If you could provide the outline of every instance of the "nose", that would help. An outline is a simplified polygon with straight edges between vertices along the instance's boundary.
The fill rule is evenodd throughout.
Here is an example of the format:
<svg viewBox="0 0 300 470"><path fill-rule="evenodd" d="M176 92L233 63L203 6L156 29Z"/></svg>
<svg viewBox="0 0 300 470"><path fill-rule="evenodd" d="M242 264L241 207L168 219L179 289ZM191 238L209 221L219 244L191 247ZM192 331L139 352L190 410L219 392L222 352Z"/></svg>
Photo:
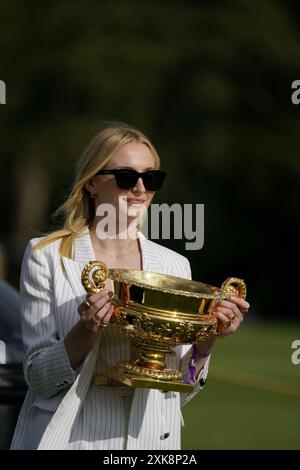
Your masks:
<svg viewBox="0 0 300 470"><path fill-rule="evenodd" d="M140 177L133 188L132 189L133 191L140 192L144 192L146 191L142 178Z"/></svg>

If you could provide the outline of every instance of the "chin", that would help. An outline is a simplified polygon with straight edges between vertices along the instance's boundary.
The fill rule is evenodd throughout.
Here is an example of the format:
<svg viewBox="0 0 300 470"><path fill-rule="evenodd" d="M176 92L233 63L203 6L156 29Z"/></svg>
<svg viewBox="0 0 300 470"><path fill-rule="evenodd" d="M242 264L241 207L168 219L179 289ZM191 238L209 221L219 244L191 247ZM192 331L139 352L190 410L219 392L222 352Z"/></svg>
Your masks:
<svg viewBox="0 0 300 470"><path fill-rule="evenodd" d="M127 213L128 217L134 217L132 218L140 217L145 213L146 209L146 207L145 206L135 207L129 206L128 209Z"/></svg>

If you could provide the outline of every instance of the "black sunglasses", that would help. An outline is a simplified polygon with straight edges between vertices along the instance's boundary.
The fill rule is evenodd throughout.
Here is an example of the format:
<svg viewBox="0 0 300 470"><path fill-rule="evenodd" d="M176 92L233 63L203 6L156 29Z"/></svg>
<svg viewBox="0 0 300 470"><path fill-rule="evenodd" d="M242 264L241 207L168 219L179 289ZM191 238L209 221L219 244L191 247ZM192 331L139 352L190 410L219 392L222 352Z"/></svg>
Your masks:
<svg viewBox="0 0 300 470"><path fill-rule="evenodd" d="M123 169L108 169L100 170L97 175L113 174L115 177L117 186L121 189L132 189L136 184L139 178L141 177L146 190L153 191L160 189L163 183L167 173L163 171L157 170L151 170L140 173L135 170L131 169L121 168Z"/></svg>

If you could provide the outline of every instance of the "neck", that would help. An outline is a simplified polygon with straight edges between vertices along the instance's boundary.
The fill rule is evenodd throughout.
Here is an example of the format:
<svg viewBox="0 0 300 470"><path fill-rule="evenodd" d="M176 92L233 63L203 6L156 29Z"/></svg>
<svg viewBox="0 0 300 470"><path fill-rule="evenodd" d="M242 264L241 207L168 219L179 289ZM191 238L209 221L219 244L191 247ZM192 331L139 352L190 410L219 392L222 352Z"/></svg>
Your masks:
<svg viewBox="0 0 300 470"><path fill-rule="evenodd" d="M138 242L137 241L138 237L136 228L134 228L134 224L122 232L118 232L111 237L107 236L106 238L98 237L99 233L97 229L97 224L99 221L95 218L90 228L90 234L93 245L95 249L101 252L108 253L113 257L117 257L130 251L134 249Z"/></svg>

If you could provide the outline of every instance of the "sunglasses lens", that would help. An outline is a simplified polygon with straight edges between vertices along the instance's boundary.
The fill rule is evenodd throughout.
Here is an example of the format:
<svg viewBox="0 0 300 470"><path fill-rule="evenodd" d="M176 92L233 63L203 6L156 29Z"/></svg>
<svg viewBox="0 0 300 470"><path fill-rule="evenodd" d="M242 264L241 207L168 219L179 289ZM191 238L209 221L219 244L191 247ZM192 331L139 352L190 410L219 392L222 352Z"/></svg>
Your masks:
<svg viewBox="0 0 300 470"><path fill-rule="evenodd" d="M146 189L150 191L155 191L161 188L162 185L166 175L165 173L157 170L152 170L154 171L149 171L144 174L144 176L143 181Z"/></svg>
<svg viewBox="0 0 300 470"><path fill-rule="evenodd" d="M117 184L120 189L130 189L134 187L138 179L138 175L134 171L123 169L125 170L121 169L117 171L116 171L115 175Z"/></svg>

